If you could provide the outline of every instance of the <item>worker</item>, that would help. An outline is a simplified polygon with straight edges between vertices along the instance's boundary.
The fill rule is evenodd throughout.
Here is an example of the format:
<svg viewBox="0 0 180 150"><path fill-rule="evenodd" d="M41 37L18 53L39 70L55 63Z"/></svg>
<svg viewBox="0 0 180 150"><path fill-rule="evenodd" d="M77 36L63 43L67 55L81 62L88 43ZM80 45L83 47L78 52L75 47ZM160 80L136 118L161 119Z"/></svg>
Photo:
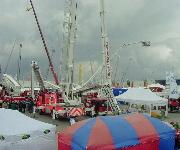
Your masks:
<svg viewBox="0 0 180 150"><path fill-rule="evenodd" d="M7 109L8 107L7 102L3 102L2 104L2 108L3 108Z"/></svg>
<svg viewBox="0 0 180 150"><path fill-rule="evenodd" d="M97 117L99 113L99 109L100 105L99 102L95 102L95 114Z"/></svg>
<svg viewBox="0 0 180 150"><path fill-rule="evenodd" d="M3 101L1 99L0 102L0 108L2 108Z"/></svg>
<svg viewBox="0 0 180 150"><path fill-rule="evenodd" d="M12 101L11 104L11 108L12 110L16 110L16 105L14 101Z"/></svg>
<svg viewBox="0 0 180 150"><path fill-rule="evenodd" d="M24 100L22 103L22 113L25 113L26 109L26 102Z"/></svg>
<svg viewBox="0 0 180 150"><path fill-rule="evenodd" d="M72 125L76 123L74 118L70 118L70 125Z"/></svg>
<svg viewBox="0 0 180 150"><path fill-rule="evenodd" d="M34 103L31 99L28 104L28 111L31 115L33 113L33 109Z"/></svg>
<svg viewBox="0 0 180 150"><path fill-rule="evenodd" d="M35 104L34 106L33 104L33 118L35 118L36 108Z"/></svg>
<svg viewBox="0 0 180 150"><path fill-rule="evenodd" d="M55 110L53 108L52 113L52 119L55 120L56 118Z"/></svg>
<svg viewBox="0 0 180 150"><path fill-rule="evenodd" d="M18 108L19 107L18 109L21 113L22 111L23 104L21 100L18 104Z"/></svg>

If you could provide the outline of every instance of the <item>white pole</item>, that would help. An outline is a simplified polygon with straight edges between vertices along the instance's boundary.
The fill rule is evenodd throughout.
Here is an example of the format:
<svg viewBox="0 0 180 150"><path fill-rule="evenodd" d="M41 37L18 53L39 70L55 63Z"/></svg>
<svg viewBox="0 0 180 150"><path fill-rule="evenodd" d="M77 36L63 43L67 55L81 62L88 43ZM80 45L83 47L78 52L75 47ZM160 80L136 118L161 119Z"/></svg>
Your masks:
<svg viewBox="0 0 180 150"><path fill-rule="evenodd" d="M106 34L105 21L104 6L104 0L100 0L100 11L101 25L101 37L102 41L101 39L102 45L102 49L103 47L102 51L103 61L103 65L101 66L103 66L102 70L103 68L102 75L102 84L104 81L104 76L103 72L107 69L106 68L105 64L106 65L105 59L106 55L105 57L105 51L104 47L105 43L105 39L107 35Z"/></svg>
<svg viewBox="0 0 180 150"><path fill-rule="evenodd" d="M166 118L168 115L168 103L166 103L166 107L165 114Z"/></svg>
<svg viewBox="0 0 180 150"><path fill-rule="evenodd" d="M76 17L77 4L76 0L71 0L70 4L69 8L70 6L70 10L69 14L70 12L69 27L70 25L69 31L69 35L68 52L69 56L68 57L68 79L69 85L67 87L67 95L70 91L71 93L71 100L73 97L73 92L72 94L73 89L73 85L74 79L73 80L74 70L74 51L76 35L76 21L77 15Z"/></svg>
<svg viewBox="0 0 180 150"><path fill-rule="evenodd" d="M111 87L111 69L110 60L109 47L109 43L107 35L107 31L105 23L105 11L104 0L100 0L100 10L101 26L101 36L102 40L103 54L103 66L105 66L106 78L106 83L107 81L109 85L110 84Z"/></svg>
<svg viewBox="0 0 180 150"><path fill-rule="evenodd" d="M150 109L150 117L152 112L151 104L149 105Z"/></svg>
<svg viewBox="0 0 180 150"><path fill-rule="evenodd" d="M34 62L32 60L31 69L31 96L34 101L34 71L32 66Z"/></svg>
<svg viewBox="0 0 180 150"><path fill-rule="evenodd" d="M109 48L109 44L108 40L106 27L105 22L105 9L104 0L100 0L100 10L101 26L101 36L102 40L103 54L103 68L105 69L105 78L106 82L109 84L110 88L112 83L111 78L111 68L110 63ZM108 113L109 101L108 103L107 101L107 115ZM104 77L104 76L102 76L102 81ZM103 70L102 72L104 72Z"/></svg>

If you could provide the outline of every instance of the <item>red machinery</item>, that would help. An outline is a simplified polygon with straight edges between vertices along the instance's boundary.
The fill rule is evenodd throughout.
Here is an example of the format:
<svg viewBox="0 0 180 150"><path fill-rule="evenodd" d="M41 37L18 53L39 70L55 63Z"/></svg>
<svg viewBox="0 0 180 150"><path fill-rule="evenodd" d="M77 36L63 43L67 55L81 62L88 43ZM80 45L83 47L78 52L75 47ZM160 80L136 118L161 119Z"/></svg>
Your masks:
<svg viewBox="0 0 180 150"><path fill-rule="evenodd" d="M168 103L170 111L171 112L175 111L179 111L180 109L180 99L169 99Z"/></svg>
<svg viewBox="0 0 180 150"><path fill-rule="evenodd" d="M112 113L112 110L110 106L108 108L107 103L107 98L98 98L97 95L98 95L96 91L95 93L89 93L85 96L83 98L85 109L85 114L92 117L94 116L101 115L106 115L107 113L107 108L108 110L108 114Z"/></svg>
<svg viewBox="0 0 180 150"><path fill-rule="evenodd" d="M83 105L81 106L74 104L74 107L71 103L71 106L64 102L63 98L58 96L59 95L55 92L46 92L42 91L44 92L40 92L37 97L37 109L40 110L40 113L44 113L53 115L54 112L56 118L67 118L80 116L84 115L84 107Z"/></svg>
<svg viewBox="0 0 180 150"><path fill-rule="evenodd" d="M47 109L50 109L47 111L52 112L54 109L54 113L59 117L61 116L66 117L83 115L84 113L84 108L79 105L77 105L77 102L68 101L68 99L61 96L58 98L57 99L57 94L59 93L55 93L47 92L43 83L41 76L39 76L37 71L36 79L37 78L39 82L40 80L41 91L36 99L37 101L38 108L42 108L41 111L43 111ZM59 81L56 73L51 59L49 53L46 42L41 29L38 19L36 14L35 9L33 5L32 0L30 0L31 7L33 11L34 16L36 21L44 48L48 58L50 68L56 85L59 85ZM58 103L57 100L58 99L62 102L65 102L63 103ZM72 18L75 19L76 19L76 17ZM59 86L58 89L60 89ZM75 7L76 9L76 4ZM73 43L72 41L71 44ZM71 46L72 48L72 45Z"/></svg>
<svg viewBox="0 0 180 150"><path fill-rule="evenodd" d="M84 113L84 107L78 104L78 103L71 100L69 101L62 96L62 93L60 87L51 83L45 82L52 86L55 90L54 91L51 89L48 90L45 86L45 84L41 74L40 71L39 67L36 62L32 62L32 68L38 82L39 82L40 88L40 89L39 93L35 96L36 106L37 104L37 109L41 115L43 113L51 114L53 117L53 113L54 113L56 117L60 117L67 118L71 117L82 116Z"/></svg>
<svg viewBox="0 0 180 150"><path fill-rule="evenodd" d="M32 0L30 0L30 2L34 15L36 22L38 27L42 42L43 42L43 45L48 58L49 64L53 77L56 84L59 85L59 81L56 73L54 69L54 66L50 57L50 56L47 46L46 42L41 29L37 16L35 10L34 6L32 2Z"/></svg>
<svg viewBox="0 0 180 150"><path fill-rule="evenodd" d="M36 102L37 108L40 112L40 114L44 113L51 114L53 113L53 110L60 111L58 110L62 110L64 109L56 104L60 103L58 101L58 96L56 92L49 92L46 90L42 91L40 91L36 97Z"/></svg>
<svg viewBox="0 0 180 150"><path fill-rule="evenodd" d="M27 101L32 99L29 97L27 92L21 92L21 86L14 78L7 74L3 74L2 82L0 86L1 87L0 94L0 100L4 101L5 102L10 102L17 101L15 102L23 101Z"/></svg>
<svg viewBox="0 0 180 150"><path fill-rule="evenodd" d="M2 101L7 102L14 102L27 101L32 100L32 99L28 97L14 96L13 97L9 96L5 96L1 98Z"/></svg>

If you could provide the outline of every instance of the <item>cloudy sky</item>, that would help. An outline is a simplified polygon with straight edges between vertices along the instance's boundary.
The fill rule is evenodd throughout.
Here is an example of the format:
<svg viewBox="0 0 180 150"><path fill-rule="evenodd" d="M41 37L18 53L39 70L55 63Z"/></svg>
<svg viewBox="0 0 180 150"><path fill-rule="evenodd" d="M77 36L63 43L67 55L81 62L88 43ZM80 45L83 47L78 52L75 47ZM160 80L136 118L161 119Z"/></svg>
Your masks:
<svg viewBox="0 0 180 150"><path fill-rule="evenodd" d="M180 14L180 0L120 0L105 0L106 4L106 15L108 30L108 35L110 43L111 55L112 55L119 49L117 56L113 57L112 67L113 69L113 79L120 80L123 74L128 79L133 80L156 79L165 78L165 71L173 70L177 78L180 77ZM20 48L19 45L21 42L22 46L21 77L23 79L29 79L30 73L30 64L32 60L38 61L39 65L44 76L45 76L48 65L47 57L43 48L42 44L32 12L25 11L29 6L29 0L0 0L0 62L2 66L2 71L4 71L6 65L15 40L15 47L11 58L8 64L7 73L11 74L15 76L17 69L18 52ZM90 60L94 71L102 63L102 59L100 35L100 29L99 6L98 0L78 0L78 11L77 18L78 24L77 39L75 51L75 60L76 64L83 64L85 69L85 78L88 78L91 74ZM57 72L61 73L58 67L60 63L60 59L62 44L62 29L64 10L64 0L33 0L43 32L47 41L48 47L51 50L56 50L53 59ZM120 48L123 43L133 43L146 40L151 41L151 47L142 47L141 44L136 44L128 46L129 47Z"/></svg>

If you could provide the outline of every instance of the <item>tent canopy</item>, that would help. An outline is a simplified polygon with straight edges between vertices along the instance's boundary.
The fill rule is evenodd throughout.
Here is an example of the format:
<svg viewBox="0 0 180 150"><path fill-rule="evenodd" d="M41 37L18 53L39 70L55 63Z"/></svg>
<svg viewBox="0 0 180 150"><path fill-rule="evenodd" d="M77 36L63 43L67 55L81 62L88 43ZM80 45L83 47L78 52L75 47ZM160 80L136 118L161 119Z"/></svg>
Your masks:
<svg viewBox="0 0 180 150"><path fill-rule="evenodd" d="M118 149L129 150L136 150L143 149L150 150L154 149L159 150L173 150L175 142L175 130L163 122L159 120L145 115L139 114L130 114L132 115L116 116L103 116L90 119L76 123L72 126L64 130L58 134L58 150L89 150L99 149L108 150L114 150Z"/></svg>
<svg viewBox="0 0 180 150"><path fill-rule="evenodd" d="M55 131L56 127L53 125L41 122L26 116L16 110L5 109L1 108L0 111L0 150L28 150L43 150L56 149L56 144Z"/></svg>
<svg viewBox="0 0 180 150"><path fill-rule="evenodd" d="M138 104L151 104L166 105L168 104L168 100L164 98L162 98L157 95L148 89L138 88L129 88L126 92L114 98L118 101L122 101Z"/></svg>
<svg viewBox="0 0 180 150"><path fill-rule="evenodd" d="M53 125L42 122L39 121L26 116L23 114L15 110L5 109L0 109L0 134L3 135L7 136L14 135L30 134L35 131L43 131L47 129L53 129L56 127Z"/></svg>

